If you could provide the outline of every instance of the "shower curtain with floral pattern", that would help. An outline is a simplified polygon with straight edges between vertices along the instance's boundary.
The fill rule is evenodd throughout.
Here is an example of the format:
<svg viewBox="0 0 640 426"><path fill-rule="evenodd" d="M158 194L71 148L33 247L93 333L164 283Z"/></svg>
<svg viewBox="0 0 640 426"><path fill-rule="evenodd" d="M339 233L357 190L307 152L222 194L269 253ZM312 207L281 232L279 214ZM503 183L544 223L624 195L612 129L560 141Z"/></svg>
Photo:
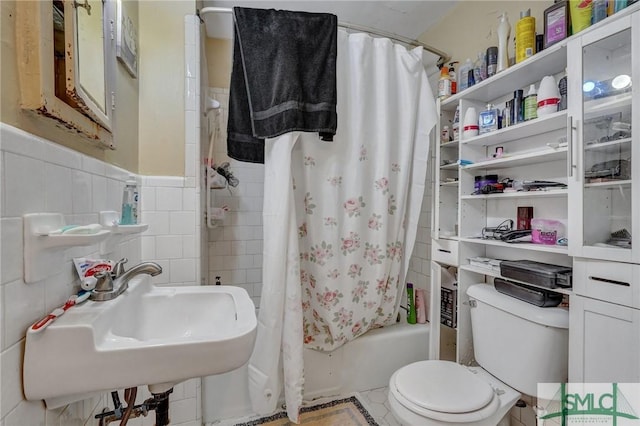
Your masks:
<svg viewBox="0 0 640 426"><path fill-rule="evenodd" d="M289 418L297 422L303 387L302 348L306 347L324 351L331 351L371 329L395 322L400 301L404 292L404 278L413 246L425 185L430 132L436 121L435 103L422 62L422 48L410 51L385 39L376 39L364 34L349 34L341 30L338 35L337 87L338 91L338 130L333 142L320 142L315 134L295 132L265 141L265 171L263 288L256 345L249 367L250 392L255 412L267 413L275 409L280 387L279 362L283 365L285 396Z"/></svg>

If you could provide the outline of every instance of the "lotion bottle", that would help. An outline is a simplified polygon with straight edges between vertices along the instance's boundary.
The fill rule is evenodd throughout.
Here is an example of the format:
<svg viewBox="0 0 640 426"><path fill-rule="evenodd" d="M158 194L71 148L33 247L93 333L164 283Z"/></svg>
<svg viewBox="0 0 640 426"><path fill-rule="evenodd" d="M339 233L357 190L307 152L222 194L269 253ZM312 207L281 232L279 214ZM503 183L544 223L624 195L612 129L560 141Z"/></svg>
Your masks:
<svg viewBox="0 0 640 426"><path fill-rule="evenodd" d="M508 20L507 13L504 11L500 17L500 21L497 29L498 39L498 52L497 67L496 72L498 73L509 68L508 46L508 42L510 35L511 26Z"/></svg>

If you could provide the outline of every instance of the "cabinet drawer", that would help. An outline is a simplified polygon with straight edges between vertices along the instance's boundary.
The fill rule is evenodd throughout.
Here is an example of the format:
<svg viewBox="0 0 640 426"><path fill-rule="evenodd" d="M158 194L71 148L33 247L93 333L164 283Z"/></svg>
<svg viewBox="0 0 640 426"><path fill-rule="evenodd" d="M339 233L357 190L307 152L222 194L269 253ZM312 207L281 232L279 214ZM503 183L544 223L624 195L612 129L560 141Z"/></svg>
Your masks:
<svg viewBox="0 0 640 426"><path fill-rule="evenodd" d="M574 269L573 290L577 294L604 301L640 309L640 265L606 261L574 258Z"/></svg>
<svg viewBox="0 0 640 426"><path fill-rule="evenodd" d="M441 239L439 240L432 240L432 260L441 263L454 266L458 266L458 241Z"/></svg>

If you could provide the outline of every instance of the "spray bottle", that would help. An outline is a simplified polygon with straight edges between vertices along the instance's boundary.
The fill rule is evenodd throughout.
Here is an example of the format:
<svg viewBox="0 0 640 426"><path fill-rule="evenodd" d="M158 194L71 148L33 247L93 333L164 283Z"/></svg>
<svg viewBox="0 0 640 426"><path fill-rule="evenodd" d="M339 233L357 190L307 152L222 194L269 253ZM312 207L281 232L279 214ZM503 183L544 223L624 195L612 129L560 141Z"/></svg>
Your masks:
<svg viewBox="0 0 640 426"><path fill-rule="evenodd" d="M496 72L498 73L505 70L509 67L508 51L508 39L509 41L511 27L506 12L503 12L500 17L500 21L497 29L498 39L498 50L497 67Z"/></svg>

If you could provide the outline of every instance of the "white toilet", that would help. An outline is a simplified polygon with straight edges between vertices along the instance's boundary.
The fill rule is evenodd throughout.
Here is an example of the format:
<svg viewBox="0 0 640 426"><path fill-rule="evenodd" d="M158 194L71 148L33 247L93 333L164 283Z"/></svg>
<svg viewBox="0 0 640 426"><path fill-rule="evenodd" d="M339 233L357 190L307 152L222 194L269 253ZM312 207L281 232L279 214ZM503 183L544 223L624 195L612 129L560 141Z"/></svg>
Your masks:
<svg viewBox="0 0 640 426"><path fill-rule="evenodd" d="M520 397L520 393L535 396L538 383L565 383L568 376L568 337L569 315L567 310L560 308L540 308L498 292L492 285L479 284L469 287L467 293L469 297L475 358L480 367L466 367L450 361L427 360L414 363L401 368L393 374L390 380L388 398L391 410L396 419L405 426L457 425L472 426L490 426L508 424L508 412Z"/></svg>

